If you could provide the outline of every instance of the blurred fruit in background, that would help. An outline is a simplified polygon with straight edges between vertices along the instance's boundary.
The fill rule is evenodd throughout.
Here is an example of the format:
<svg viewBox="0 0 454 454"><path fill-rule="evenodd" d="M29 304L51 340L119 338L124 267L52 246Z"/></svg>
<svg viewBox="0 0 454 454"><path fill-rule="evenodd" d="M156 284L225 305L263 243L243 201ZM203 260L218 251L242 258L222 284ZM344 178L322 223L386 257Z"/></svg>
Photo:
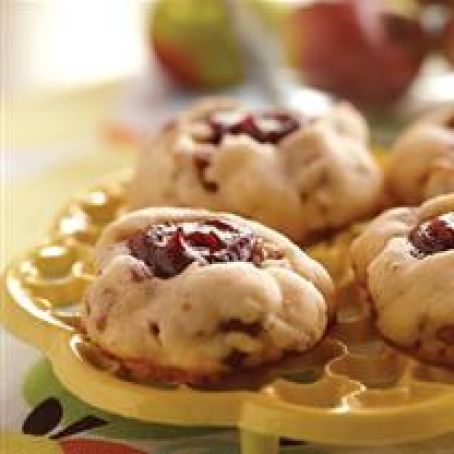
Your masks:
<svg viewBox="0 0 454 454"><path fill-rule="evenodd" d="M236 84L244 79L245 69L238 40L234 33L228 8L225 0L157 0L152 11L151 24L151 38L156 57L168 74L177 82L188 87L213 89ZM289 3L278 0L236 0L256 14L257 14L271 32L277 31L289 9Z"/></svg>
<svg viewBox="0 0 454 454"><path fill-rule="evenodd" d="M270 34L275 33L292 67L296 69L303 83L329 92L338 97L345 98L361 106L381 107L399 101L419 73L425 58L435 52L454 64L454 0L308 0L304 1L262 0L232 0L249 9L260 17ZM182 85L191 88L216 89L241 82L246 78L247 68L242 58L242 49L229 13L229 0L156 0L151 19L151 40L156 57L171 78Z"/></svg>
<svg viewBox="0 0 454 454"><path fill-rule="evenodd" d="M428 48L427 38L418 20L387 10L382 0L340 0L335 2L324 3L320 2L297 8L288 18L287 37L294 61L300 69L305 82L361 104L384 104L397 100L403 93L417 74Z"/></svg>
<svg viewBox="0 0 454 454"><path fill-rule="evenodd" d="M158 0L154 6L151 27L151 37L156 56L159 61L173 79L184 85L196 88L216 88L233 84L240 81L243 77L243 68L239 48L230 26L228 13L222 0Z"/></svg>

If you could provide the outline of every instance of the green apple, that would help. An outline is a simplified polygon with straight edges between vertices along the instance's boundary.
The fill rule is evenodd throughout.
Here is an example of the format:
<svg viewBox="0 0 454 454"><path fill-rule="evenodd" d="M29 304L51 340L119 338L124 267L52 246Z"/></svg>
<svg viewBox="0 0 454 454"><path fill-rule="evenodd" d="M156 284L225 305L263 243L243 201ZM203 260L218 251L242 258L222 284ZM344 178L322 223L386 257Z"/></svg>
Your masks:
<svg viewBox="0 0 454 454"><path fill-rule="evenodd" d="M158 0L155 5L152 16L151 35L152 42L155 53L160 63L175 80L185 85L200 88L215 88L229 85L239 82L243 77L243 66L239 48L230 25L228 12L222 0Z"/></svg>

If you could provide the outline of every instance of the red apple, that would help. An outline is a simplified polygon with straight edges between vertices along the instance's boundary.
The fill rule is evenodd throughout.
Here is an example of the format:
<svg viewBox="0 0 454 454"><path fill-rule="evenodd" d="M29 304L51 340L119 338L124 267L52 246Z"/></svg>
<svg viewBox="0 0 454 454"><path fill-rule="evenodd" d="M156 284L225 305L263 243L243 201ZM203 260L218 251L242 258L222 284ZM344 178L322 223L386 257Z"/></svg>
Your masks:
<svg viewBox="0 0 454 454"><path fill-rule="evenodd" d="M384 104L397 100L403 93L417 74L428 47L426 35L418 21L387 11L381 0L339 0L335 2L323 2L299 7L289 16L288 37L292 40L293 51L304 78L308 83L361 104Z"/></svg>

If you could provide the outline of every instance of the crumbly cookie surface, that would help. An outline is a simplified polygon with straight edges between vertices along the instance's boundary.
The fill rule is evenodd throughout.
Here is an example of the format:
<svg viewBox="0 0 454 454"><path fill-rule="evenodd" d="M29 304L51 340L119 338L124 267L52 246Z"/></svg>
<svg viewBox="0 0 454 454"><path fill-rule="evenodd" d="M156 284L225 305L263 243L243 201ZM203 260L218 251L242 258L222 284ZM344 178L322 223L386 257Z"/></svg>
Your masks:
<svg viewBox="0 0 454 454"><path fill-rule="evenodd" d="M303 242L314 233L337 228L373 212L381 200L383 185L382 173L368 149L368 131L364 120L354 108L346 104L338 104L321 118L310 118L296 112L280 111L249 112L241 104L225 99L209 99L198 103L178 116L167 128L155 136L144 149L138 163L130 194L131 208L151 206L189 206L236 213L254 219L280 231L297 242Z"/></svg>
<svg viewBox="0 0 454 454"><path fill-rule="evenodd" d="M352 258L358 278L366 287L369 293L375 310L377 327L384 337L394 344L427 362L454 368L454 193L433 198L417 208L396 208L386 212L374 220L352 246Z"/></svg>
<svg viewBox="0 0 454 454"><path fill-rule="evenodd" d="M415 205L438 195L454 192L454 104L422 118L402 133L395 143L391 158L387 180L387 184L391 192L399 202L404 204Z"/></svg>
<svg viewBox="0 0 454 454"><path fill-rule="evenodd" d="M104 351L122 360L137 375L195 383L222 375L276 361L288 352L303 352L318 342L324 334L329 316L332 312L332 282L324 268L306 255L284 236L259 224L236 216L188 209L152 208L130 213L107 228L96 245L96 260L99 274L85 295L83 320L88 337Z"/></svg>

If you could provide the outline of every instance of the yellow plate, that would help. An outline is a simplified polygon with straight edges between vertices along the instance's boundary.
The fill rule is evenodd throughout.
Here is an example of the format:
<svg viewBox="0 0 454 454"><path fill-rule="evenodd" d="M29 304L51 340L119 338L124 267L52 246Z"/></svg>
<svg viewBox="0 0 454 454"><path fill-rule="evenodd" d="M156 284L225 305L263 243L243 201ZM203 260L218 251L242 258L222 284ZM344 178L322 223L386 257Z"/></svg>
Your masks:
<svg viewBox="0 0 454 454"><path fill-rule="evenodd" d="M261 370L259 374L250 374L222 389L202 390L184 386L147 385L129 382L117 376L109 361L103 361L77 330L77 306L86 285L92 278L91 264L92 246L102 228L122 212L125 187L124 178L115 175L108 183L98 185L71 202L59 216L46 241L7 269L3 279L3 324L18 336L42 350L51 362L56 376L73 393L90 404L119 415L146 421L182 425L235 427L240 428L243 454L277 453L279 437L338 444L385 444L421 439L454 431L454 373L422 365L384 345L374 334L367 305L362 303L346 273L341 284L342 294L338 323L329 335L315 349L299 358L290 359L275 369ZM356 226L329 243L316 246L312 251L323 259L335 261L355 231Z"/></svg>

